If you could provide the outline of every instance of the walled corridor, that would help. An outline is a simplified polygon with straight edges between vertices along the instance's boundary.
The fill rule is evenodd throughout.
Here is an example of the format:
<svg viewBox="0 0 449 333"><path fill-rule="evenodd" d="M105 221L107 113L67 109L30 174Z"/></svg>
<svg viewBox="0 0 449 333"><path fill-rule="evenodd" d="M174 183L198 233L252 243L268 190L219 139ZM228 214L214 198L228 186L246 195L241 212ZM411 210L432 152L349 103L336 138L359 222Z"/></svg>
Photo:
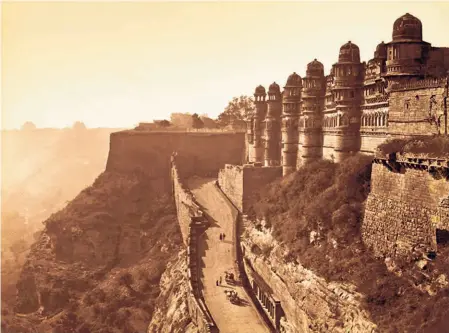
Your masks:
<svg viewBox="0 0 449 333"><path fill-rule="evenodd" d="M236 258L234 239L234 225L237 213L227 199L215 185L215 179L191 178L188 182L188 186L194 195L196 200L203 208L212 225L204 233L199 240L199 251L201 266L200 275L205 302L218 328L221 333L259 333L270 332L243 287L238 283L234 285L225 283L225 271L232 272L238 282L238 274L235 262ZM225 290L232 290L237 292L241 304L233 304L226 298ZM220 241L219 236L223 232L226 236L225 241ZM222 276L222 284L217 287L216 282Z"/></svg>

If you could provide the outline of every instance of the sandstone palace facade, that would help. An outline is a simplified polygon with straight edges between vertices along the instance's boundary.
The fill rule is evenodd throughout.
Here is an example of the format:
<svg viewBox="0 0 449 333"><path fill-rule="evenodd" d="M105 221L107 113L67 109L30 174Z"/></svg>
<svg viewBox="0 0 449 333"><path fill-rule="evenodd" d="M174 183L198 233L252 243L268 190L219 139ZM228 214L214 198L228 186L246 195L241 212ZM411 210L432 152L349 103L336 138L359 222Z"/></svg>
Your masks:
<svg viewBox="0 0 449 333"><path fill-rule="evenodd" d="M278 84L272 83L267 90L261 85L255 89L255 111L247 120L248 162L266 166L282 166L284 176L289 174L308 161L323 158L338 161L355 152L373 153L378 145L388 138L448 134L447 108L449 63L449 47L434 47L422 39L422 24L419 19L407 13L394 22L391 42L379 44L374 53L374 57L366 63L360 61L360 52L358 46L350 41L341 47L337 62L333 65L329 75L325 75L323 64L315 59L307 65L306 76L302 78L296 73L290 75L282 92Z"/></svg>

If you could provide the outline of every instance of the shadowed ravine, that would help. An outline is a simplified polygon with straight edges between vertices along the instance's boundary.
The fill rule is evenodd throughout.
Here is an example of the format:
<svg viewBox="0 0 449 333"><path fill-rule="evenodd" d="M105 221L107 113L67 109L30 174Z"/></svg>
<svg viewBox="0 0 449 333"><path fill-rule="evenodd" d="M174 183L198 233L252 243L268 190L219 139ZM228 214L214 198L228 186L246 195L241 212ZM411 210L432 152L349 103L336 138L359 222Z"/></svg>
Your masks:
<svg viewBox="0 0 449 333"><path fill-rule="evenodd" d="M202 257L201 266L201 280L205 302L218 328L221 333L237 333L270 332L254 306L246 292L239 282L235 284L226 284L225 279L225 271L232 272L238 280L238 276L235 266L236 257L233 236L233 227L236 216L232 206L214 184L215 180L199 178L193 178L188 181L188 185L199 204L203 207L211 225L203 234L199 246L199 252ZM241 300L240 304L232 304L226 297L225 290L234 290ZM220 241L219 236L223 232L226 236L225 241ZM216 286L216 282L222 276L222 286Z"/></svg>

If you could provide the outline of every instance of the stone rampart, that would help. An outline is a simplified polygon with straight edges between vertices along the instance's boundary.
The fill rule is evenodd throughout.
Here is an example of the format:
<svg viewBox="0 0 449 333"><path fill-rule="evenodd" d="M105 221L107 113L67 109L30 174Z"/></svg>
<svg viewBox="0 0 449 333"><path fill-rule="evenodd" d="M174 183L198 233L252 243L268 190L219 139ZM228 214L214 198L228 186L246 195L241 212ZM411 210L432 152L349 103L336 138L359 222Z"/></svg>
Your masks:
<svg viewBox="0 0 449 333"><path fill-rule="evenodd" d="M376 151L378 146L383 143L387 140L387 134L385 131L381 132L375 131L369 131L367 128L365 131L361 132L361 147L360 151L367 154L374 154Z"/></svg>
<svg viewBox="0 0 449 333"><path fill-rule="evenodd" d="M280 166L269 167L261 166L255 166L251 164L247 164L242 166L236 165L226 164L224 168L219 171L218 183L220 188L236 208L241 212L246 212L247 207L252 195L276 179L282 177L282 167Z"/></svg>
<svg viewBox="0 0 449 333"><path fill-rule="evenodd" d="M409 255L416 251L432 252L438 250L437 234L449 230L449 209L446 204L449 197L449 161L444 159L428 158L423 155L409 155L391 154L387 156L376 156L374 161L371 179L371 192L367 199L364 219L362 225L362 236L366 245L373 249L377 256L400 256Z"/></svg>
<svg viewBox="0 0 449 333"><path fill-rule="evenodd" d="M447 88L441 85L429 85L426 89L414 90L411 88L415 85L419 85L421 81L415 83L405 84L403 89L394 90L390 93L389 104L388 127L388 133L393 136L404 135L413 135L417 136L430 135L446 132L444 126L447 126L446 112L445 97L447 100ZM429 84L434 81L430 80Z"/></svg>
<svg viewBox="0 0 449 333"><path fill-rule="evenodd" d="M200 333L218 333L218 330L210 314L204 301L200 287L200 261L198 255L198 239L200 235L208 226L208 222L203 212L198 205L189 189L185 187L176 164L176 158L173 157L171 170L173 189L173 194L176 206L178 219L180 226L184 242L187 248L187 268L188 286L189 294L187 302L190 316L198 328Z"/></svg>
<svg viewBox="0 0 449 333"><path fill-rule="evenodd" d="M179 171L186 177L194 175L206 177L217 177L219 169L227 163L242 164L245 157L245 133L241 132L176 132L170 131L162 132L128 130L112 133L110 137L110 147L106 170L130 172L137 168L143 170L151 177L161 179L166 182L168 190L170 185L170 158L173 152L177 152L177 159L182 167Z"/></svg>

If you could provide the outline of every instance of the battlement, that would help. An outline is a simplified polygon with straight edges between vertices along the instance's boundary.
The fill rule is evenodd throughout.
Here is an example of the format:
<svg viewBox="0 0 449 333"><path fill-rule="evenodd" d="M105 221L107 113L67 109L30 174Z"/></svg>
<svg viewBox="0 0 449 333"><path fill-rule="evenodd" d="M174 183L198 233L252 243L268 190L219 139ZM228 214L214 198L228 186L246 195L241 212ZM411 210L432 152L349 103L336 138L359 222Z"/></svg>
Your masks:
<svg viewBox="0 0 449 333"><path fill-rule="evenodd" d="M404 153L393 153L385 155L379 152L377 152L374 159L374 163L385 165L389 169L398 171L402 168L408 168L413 169L426 170L430 172L434 171L438 169L442 170L449 171L449 158L445 158L429 157L428 154Z"/></svg>

